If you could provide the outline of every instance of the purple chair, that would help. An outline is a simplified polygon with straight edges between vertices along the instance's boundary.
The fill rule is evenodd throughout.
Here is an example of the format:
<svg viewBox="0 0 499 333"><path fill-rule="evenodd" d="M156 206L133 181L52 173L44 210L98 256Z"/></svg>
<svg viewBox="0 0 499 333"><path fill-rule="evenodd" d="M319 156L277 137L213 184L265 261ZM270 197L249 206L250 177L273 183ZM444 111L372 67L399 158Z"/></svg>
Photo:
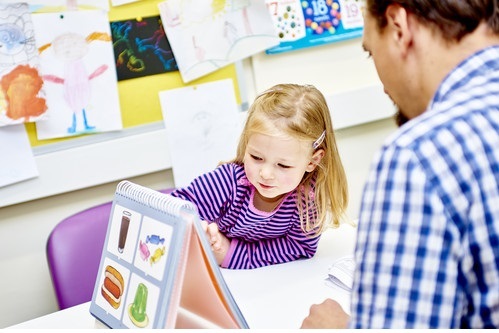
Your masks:
<svg viewBox="0 0 499 333"><path fill-rule="evenodd" d="M87 302L91 300L96 280L111 211L112 202L108 202L87 209L68 217L57 224L50 234L47 241L46 252L49 269L59 308L63 309ZM167 189L160 192L169 193L174 189Z"/></svg>

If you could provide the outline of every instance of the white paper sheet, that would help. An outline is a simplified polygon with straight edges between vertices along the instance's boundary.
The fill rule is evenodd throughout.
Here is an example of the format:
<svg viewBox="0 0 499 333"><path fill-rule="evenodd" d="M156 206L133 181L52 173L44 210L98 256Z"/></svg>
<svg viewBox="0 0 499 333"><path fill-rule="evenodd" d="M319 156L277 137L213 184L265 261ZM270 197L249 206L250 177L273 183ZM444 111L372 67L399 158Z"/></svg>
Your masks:
<svg viewBox="0 0 499 333"><path fill-rule="evenodd" d="M264 1L240 0L214 2L193 0L168 0L158 4L164 28L175 57L181 75L184 82L189 82L237 61L279 44L279 39L274 27L272 19Z"/></svg>
<svg viewBox="0 0 499 333"><path fill-rule="evenodd" d="M237 106L232 79L226 79L189 87L160 91L160 100L168 138L174 178L176 188L186 186L197 176L212 170L222 161L226 161L235 157L237 144L240 135L242 118Z"/></svg>
<svg viewBox="0 0 499 333"><path fill-rule="evenodd" d="M111 0L112 7L113 6L118 6L131 3L136 2L141 0Z"/></svg>
<svg viewBox="0 0 499 333"><path fill-rule="evenodd" d="M50 114L49 120L36 123L38 140L101 132L113 131L123 129L117 84L117 78L109 20L106 12L99 10L88 10L86 11L69 11L61 13L39 13L33 15L36 39L40 53L40 66Z"/></svg>
<svg viewBox="0 0 499 333"><path fill-rule="evenodd" d="M0 128L0 158L1 162L0 171L0 187L8 185L32 178L37 177L39 173L36 164L25 128L23 124L5 126Z"/></svg>

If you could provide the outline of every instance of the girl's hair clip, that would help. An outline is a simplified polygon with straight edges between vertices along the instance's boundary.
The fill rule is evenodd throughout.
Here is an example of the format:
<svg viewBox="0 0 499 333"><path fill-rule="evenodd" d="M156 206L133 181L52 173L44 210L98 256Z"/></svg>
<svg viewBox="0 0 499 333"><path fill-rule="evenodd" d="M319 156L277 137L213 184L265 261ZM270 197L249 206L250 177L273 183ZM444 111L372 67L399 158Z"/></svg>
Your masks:
<svg viewBox="0 0 499 333"><path fill-rule="evenodd" d="M325 130L324 130L317 140L312 143L312 146L314 150L316 149L321 145L325 138L326 132Z"/></svg>

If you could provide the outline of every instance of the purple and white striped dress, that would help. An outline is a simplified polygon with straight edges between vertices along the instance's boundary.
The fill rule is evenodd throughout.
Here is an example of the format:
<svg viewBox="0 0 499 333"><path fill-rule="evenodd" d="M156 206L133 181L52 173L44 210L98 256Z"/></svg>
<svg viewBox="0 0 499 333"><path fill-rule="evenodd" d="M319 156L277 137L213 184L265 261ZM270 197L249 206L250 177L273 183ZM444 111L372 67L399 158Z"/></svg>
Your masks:
<svg viewBox="0 0 499 333"><path fill-rule="evenodd" d="M296 204L296 190L287 194L278 207L272 212L263 212L254 207L253 200L256 189L247 179L243 166L232 163L228 163L220 166L210 172L197 177L189 186L175 190L171 195L185 199L193 203L197 206L200 217L208 222L215 222L222 233L231 240L230 248L221 266L226 268L237 269L249 269L292 261L297 259L313 257L317 249L318 242L320 237L305 234L301 228L298 208Z"/></svg>

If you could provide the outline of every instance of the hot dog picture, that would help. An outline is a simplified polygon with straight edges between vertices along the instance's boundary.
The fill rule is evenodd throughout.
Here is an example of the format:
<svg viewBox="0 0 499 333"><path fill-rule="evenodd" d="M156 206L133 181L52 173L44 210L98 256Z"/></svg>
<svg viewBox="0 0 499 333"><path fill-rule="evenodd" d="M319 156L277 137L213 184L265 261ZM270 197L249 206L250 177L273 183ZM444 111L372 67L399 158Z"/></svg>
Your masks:
<svg viewBox="0 0 499 333"><path fill-rule="evenodd" d="M101 288L101 293L104 298L113 308L117 309L120 305L121 301L121 297L123 294L124 280L120 272L110 265L107 265L105 271L105 278L103 284Z"/></svg>

